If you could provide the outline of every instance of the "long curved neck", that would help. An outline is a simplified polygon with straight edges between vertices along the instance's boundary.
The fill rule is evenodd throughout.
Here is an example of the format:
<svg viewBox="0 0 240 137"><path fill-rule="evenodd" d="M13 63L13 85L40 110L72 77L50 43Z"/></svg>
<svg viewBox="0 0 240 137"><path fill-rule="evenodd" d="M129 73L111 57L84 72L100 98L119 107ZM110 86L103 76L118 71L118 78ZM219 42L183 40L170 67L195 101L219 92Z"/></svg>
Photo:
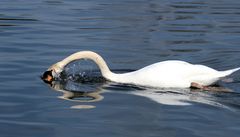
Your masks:
<svg viewBox="0 0 240 137"><path fill-rule="evenodd" d="M81 52L77 52L71 55L59 62L58 61L58 65L62 68L63 68L68 64L73 61L81 59L89 59L93 61L97 64L100 69L101 72L103 76L104 77L108 79L112 76L110 75L114 75L115 74L111 72L106 63L102 57L96 53L91 51L79 51Z"/></svg>

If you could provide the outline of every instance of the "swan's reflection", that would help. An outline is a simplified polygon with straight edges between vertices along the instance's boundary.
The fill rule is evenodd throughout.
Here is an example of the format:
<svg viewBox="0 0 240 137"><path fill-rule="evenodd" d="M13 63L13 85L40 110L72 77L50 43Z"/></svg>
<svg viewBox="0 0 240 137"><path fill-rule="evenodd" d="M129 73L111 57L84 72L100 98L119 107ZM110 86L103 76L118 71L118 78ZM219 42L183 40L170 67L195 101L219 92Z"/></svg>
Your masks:
<svg viewBox="0 0 240 137"><path fill-rule="evenodd" d="M103 100L104 97L101 95L102 91L101 87L100 86L95 88L88 88L90 87L89 85L87 90L85 87L84 91L81 87L80 83L76 83L72 81L53 81L51 84L51 88L62 93L62 95L60 96L58 96L58 98L70 101L78 102L82 103L97 102ZM84 109L89 108L95 108L95 106L91 105L77 105L70 107L73 108ZM88 90L90 91L85 91Z"/></svg>
<svg viewBox="0 0 240 137"><path fill-rule="evenodd" d="M73 81L67 80L69 81L55 81L50 85L53 89L62 93L58 98L70 101L78 102L81 104L70 107L76 109L96 108L92 105L83 105L82 103L96 102L101 101L104 99L103 93L106 92L112 92L112 93L120 91L121 94L128 94L135 95L148 98L151 100L161 104L168 105L178 105L185 106L192 105L198 103L218 107L231 109L223 104L219 103L219 99L214 95L219 93L204 92L194 89L155 89L143 87L139 87L130 85L123 85L109 82L91 83L92 84L86 83L77 83Z"/></svg>
<svg viewBox="0 0 240 137"><path fill-rule="evenodd" d="M160 89L156 90L148 89L149 90L144 90L136 92L132 92L132 94L140 96L146 97L158 103L168 105L179 105L183 106L195 104L197 103L204 104L212 106L224 108L228 108L229 110L229 107L222 104L218 102L218 98L214 96L214 94L213 93L205 92L193 89Z"/></svg>

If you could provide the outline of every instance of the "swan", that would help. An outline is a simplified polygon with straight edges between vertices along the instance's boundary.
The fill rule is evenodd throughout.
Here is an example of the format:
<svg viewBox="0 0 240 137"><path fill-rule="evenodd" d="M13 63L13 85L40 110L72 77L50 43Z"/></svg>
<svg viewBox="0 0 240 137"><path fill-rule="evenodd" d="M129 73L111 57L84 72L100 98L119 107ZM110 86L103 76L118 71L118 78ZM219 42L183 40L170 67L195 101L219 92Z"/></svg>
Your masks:
<svg viewBox="0 0 240 137"><path fill-rule="evenodd" d="M240 67L238 68L228 70L224 71L218 71L209 67L203 65L195 64L191 64L187 62L178 60L171 60L155 63L138 70L121 74L118 74L111 71L102 57L98 54L94 52L90 51L79 51L67 57L61 61L49 67L45 73L43 73L42 78L45 82L49 82L50 83L54 80L58 78L66 65L73 61L81 59L89 59L93 61L97 64L100 69L102 76L106 79L113 82L125 84L130 84L148 87L161 88L188 88L192 87L196 88L205 89L209 86L214 84L222 78L227 76L240 69Z"/></svg>

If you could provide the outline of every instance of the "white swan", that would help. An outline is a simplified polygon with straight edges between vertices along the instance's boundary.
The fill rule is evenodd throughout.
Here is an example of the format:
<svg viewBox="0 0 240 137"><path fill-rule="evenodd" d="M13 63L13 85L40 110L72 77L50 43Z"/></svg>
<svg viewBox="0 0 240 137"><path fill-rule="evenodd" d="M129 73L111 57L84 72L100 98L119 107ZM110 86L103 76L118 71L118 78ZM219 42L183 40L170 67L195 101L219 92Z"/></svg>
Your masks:
<svg viewBox="0 0 240 137"><path fill-rule="evenodd" d="M150 87L171 88L187 88L192 87L203 88L207 86L211 85L215 83L222 78L227 76L240 69L239 67L234 69L223 71L218 71L203 65L196 65L188 63L183 61L173 60L160 62L150 65L138 70L131 72L120 74L118 74L111 72L106 63L102 57L96 53L91 51L81 51L75 53L71 55L59 62L53 65L44 73L42 78L47 82L51 82L60 75L66 65L71 62L75 60L84 59L88 59L92 60L99 66L101 73L103 77L110 81L127 84L131 84Z"/></svg>

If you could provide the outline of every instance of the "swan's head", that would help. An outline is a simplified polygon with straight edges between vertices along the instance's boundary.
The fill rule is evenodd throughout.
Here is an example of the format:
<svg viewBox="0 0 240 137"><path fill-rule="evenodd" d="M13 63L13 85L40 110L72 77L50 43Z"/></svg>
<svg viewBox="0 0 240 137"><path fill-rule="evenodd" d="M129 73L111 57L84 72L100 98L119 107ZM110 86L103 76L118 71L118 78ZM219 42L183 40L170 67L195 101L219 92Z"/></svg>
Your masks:
<svg viewBox="0 0 240 137"><path fill-rule="evenodd" d="M52 82L53 81L59 78L60 77L60 73L64 70L62 69L64 68L60 67L60 63L57 63L53 65L46 70L48 71L45 71L41 77L44 82L51 84Z"/></svg>

